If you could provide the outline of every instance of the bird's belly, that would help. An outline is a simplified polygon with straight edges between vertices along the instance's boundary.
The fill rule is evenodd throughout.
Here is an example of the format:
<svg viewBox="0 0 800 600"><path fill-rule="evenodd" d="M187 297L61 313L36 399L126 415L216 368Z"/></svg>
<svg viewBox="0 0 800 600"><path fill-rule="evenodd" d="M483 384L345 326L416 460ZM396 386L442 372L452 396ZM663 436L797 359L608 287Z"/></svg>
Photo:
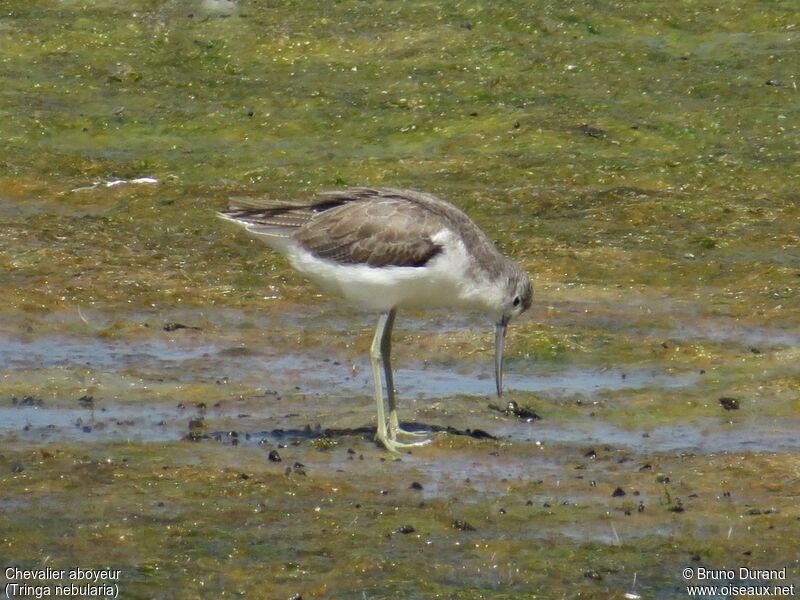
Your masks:
<svg viewBox="0 0 800 600"><path fill-rule="evenodd" d="M339 295L356 305L376 311L384 311L393 308L419 308L461 305L460 267L445 260L434 260L422 267L372 267L365 265L339 264L304 253L289 256L292 266L328 292Z"/></svg>

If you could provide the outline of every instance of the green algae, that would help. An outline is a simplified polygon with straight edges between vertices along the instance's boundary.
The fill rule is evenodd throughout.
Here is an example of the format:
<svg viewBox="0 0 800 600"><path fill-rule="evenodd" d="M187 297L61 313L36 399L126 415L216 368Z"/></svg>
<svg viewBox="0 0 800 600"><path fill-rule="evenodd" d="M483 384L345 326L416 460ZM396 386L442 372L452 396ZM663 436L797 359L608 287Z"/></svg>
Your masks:
<svg viewBox="0 0 800 600"><path fill-rule="evenodd" d="M377 478L352 476L383 464L373 455L329 469L322 458L304 474L286 473L281 465L264 461L263 451L238 447L223 455L204 445L134 445L88 446L78 453L68 450L19 450L3 456L3 464L21 464L22 472L3 476L3 496L24 499L26 507L3 506L16 517L4 520L3 552L22 565L36 565L43 553L54 557L54 568L69 567L78 548L83 564L106 565L110 561L122 569L125 595L151 596L164 586L179 587L183 597L199 597L205 593L288 597L299 590L313 597L460 597L510 597L514 594L573 597L578 591L588 594L620 594L633 588L633 573L637 571L639 589L652 594L679 586L679 570L689 564L775 565L774 556L783 557L786 533L797 529L796 476L782 455L700 457L650 456L647 470L638 462L620 464L618 451L598 448L597 458L569 449L539 451L539 458L518 447L501 448L497 459L478 448L466 449L467 459L503 472L509 461L524 459L534 470L487 495L462 482L448 484L441 497L426 497L408 487L408 480L423 463L409 458L379 467L393 471ZM654 470L669 472L672 481L659 484ZM798 564L778 561L796 577ZM616 486L628 491L624 498L613 497ZM79 505L71 500L80 489L83 497ZM433 473L422 476L423 491ZM302 450L282 450L287 457ZM751 485L756 472L762 484Z"/></svg>
<svg viewBox="0 0 800 600"><path fill-rule="evenodd" d="M482 397L403 400L401 416L426 424L514 433L495 442L439 432L432 447L392 463L360 433L312 439L298 434L276 465L255 444L101 442L8 435L0 452L0 558L25 566L90 564L123 568L122 592L128 597L204 597L417 598L618 597L626 592L665 598L684 595L680 573L684 566L782 568L797 582L797 453L776 440L765 450L721 450L713 441L794 420L800 405L796 347L799 336L797 11L791 3L637 2L501 3L174 3L7 2L0 12L0 140L0 333L9 347L56 335L77 343L211 345L219 352L176 370L144 361L126 366L13 364L0 378L0 404L31 395L52 408L68 408L87 393L103 404L155 407L220 403L242 413L271 401L293 432L315 423L357 431L368 419L369 391L318 396L298 389L280 404L263 387L313 385L309 362L283 379L238 367L248 357L301 353L313 363L365 378L371 321L337 308L275 256L213 218L234 194L296 199L349 184L408 186L434 191L461 206L532 273L536 296L532 313L513 324L508 341L508 369L548 374L567 369L653 370L697 380L676 390L657 385L582 393L515 392L513 397L545 417L531 429L490 413ZM431 318L414 316L414 326L398 323L394 362L469 372L491 369L490 324L430 326ZM668 429L708 432L709 450L678 444L675 451L651 451L640 436ZM236 418L211 414L203 431L241 428ZM154 176L160 183L105 186L106 181ZM163 331L169 321L200 327L200 331ZM724 411L719 397L739 399L739 411ZM275 428L271 417L246 427Z"/></svg>

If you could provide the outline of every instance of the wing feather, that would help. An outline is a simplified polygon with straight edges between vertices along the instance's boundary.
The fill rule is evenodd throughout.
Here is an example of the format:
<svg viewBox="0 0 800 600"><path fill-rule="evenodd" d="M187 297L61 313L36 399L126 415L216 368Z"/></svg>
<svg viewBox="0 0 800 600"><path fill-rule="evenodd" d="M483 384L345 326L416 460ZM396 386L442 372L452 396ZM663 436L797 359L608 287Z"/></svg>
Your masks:
<svg viewBox="0 0 800 600"><path fill-rule="evenodd" d="M376 267L392 266L421 267L443 251L443 247L433 239L441 230L474 225L457 209L450 204L431 195L420 192L387 188L353 188L321 194L315 202L303 204L237 198L233 200L231 209L219 214L224 218L237 222L253 233L269 237L291 238L314 256L343 264L360 264Z"/></svg>
<svg viewBox="0 0 800 600"><path fill-rule="evenodd" d="M362 264L374 267L393 266L421 267L443 250L432 238L445 226L435 214L426 212L400 200L381 199L368 202L349 202L319 214L296 232L293 238L314 256L344 264Z"/></svg>

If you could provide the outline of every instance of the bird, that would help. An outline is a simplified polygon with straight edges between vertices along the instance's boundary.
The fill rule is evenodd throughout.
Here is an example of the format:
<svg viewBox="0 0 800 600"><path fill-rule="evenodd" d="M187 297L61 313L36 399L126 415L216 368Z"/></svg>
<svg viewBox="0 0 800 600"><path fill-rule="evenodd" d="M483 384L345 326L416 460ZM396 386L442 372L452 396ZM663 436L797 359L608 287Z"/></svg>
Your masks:
<svg viewBox="0 0 800 600"><path fill-rule="evenodd" d="M533 292L529 276L521 266L503 255L481 229L463 212L452 204L430 193L410 189L358 187L321 193L306 202L233 199L228 210L217 213L219 217L243 227L247 233L286 257L293 268L326 291L342 297L352 305L379 313L378 320L370 349L370 356L377 413L376 441L392 452L427 444L431 440L401 441L398 437L426 437L423 432L402 430L398 416L391 359L391 335L398 309L446 307L476 311L487 315L495 325L495 381L498 398L502 397L503 353L508 323L532 306Z"/></svg>

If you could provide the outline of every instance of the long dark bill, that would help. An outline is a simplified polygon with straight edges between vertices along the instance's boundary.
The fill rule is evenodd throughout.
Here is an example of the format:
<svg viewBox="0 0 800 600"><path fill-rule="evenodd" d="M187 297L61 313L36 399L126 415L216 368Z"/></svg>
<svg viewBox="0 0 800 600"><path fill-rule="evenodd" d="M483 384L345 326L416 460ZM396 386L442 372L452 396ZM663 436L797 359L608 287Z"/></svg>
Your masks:
<svg viewBox="0 0 800 600"><path fill-rule="evenodd" d="M496 325L495 334L495 365L496 385L498 398L502 397L503 360L504 346L507 328L507 323L501 322Z"/></svg>

